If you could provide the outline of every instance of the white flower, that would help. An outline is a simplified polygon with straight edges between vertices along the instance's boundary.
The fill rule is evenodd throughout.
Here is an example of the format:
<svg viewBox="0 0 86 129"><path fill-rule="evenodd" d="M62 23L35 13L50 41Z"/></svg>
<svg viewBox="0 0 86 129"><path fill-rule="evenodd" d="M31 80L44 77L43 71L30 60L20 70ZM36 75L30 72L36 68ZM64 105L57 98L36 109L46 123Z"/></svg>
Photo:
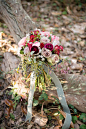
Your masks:
<svg viewBox="0 0 86 129"><path fill-rule="evenodd" d="M47 38L49 37L42 36L40 40L40 42L46 44L46 43L50 43L50 39Z"/></svg>
<svg viewBox="0 0 86 129"><path fill-rule="evenodd" d="M26 41L29 42L30 40L30 34L26 34Z"/></svg>
<svg viewBox="0 0 86 129"><path fill-rule="evenodd" d="M59 61L59 56L56 54L54 54L49 58L46 60L53 65L57 64Z"/></svg>
<svg viewBox="0 0 86 129"><path fill-rule="evenodd" d="M45 58L42 58L42 61L45 61Z"/></svg>
<svg viewBox="0 0 86 129"><path fill-rule="evenodd" d="M24 54L26 54L30 53L30 51L28 47L25 47L24 50Z"/></svg>
<svg viewBox="0 0 86 129"><path fill-rule="evenodd" d="M21 56L20 51L22 49L23 45L20 47L18 47L17 55L20 56Z"/></svg>
<svg viewBox="0 0 86 129"><path fill-rule="evenodd" d="M53 49L56 45L59 45L59 40L53 40L52 45L53 45Z"/></svg>

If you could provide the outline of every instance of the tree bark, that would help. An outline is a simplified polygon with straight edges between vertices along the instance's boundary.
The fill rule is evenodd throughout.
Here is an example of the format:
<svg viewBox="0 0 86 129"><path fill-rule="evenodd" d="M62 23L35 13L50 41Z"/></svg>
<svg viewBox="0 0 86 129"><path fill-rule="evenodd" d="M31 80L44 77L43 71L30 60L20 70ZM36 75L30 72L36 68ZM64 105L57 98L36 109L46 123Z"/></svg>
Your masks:
<svg viewBox="0 0 86 129"><path fill-rule="evenodd" d="M0 19L2 19L7 25L16 43L18 43L21 38L23 37L32 30L35 29L36 25L35 24L31 19L24 9L23 8L21 2L21 0L0 0Z"/></svg>

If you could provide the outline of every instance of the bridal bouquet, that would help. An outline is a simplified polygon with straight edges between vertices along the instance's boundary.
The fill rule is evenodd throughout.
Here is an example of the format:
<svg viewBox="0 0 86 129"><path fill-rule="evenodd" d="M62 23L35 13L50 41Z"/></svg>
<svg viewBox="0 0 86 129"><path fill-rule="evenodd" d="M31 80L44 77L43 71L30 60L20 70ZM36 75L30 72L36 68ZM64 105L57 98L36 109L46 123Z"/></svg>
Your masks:
<svg viewBox="0 0 86 129"><path fill-rule="evenodd" d="M48 82L49 82L49 77L43 69L43 65L46 64L48 66L52 66L56 64L60 61L59 57L60 55L60 51L63 51L63 47L60 45L59 41L59 37L56 36L51 34L52 33L45 31L41 31L40 29L36 29L33 31L31 31L31 33L26 35L26 37L24 37L20 40L18 44L19 46L18 51L18 55L20 55L23 60L22 59L23 64L22 64L24 72L25 72L25 76L27 72L26 66L27 68L27 65L30 65L31 66L31 70L36 72L35 73L37 78L37 82L40 82L37 85L39 86L39 90L40 90L40 86L38 85L42 84L41 89L43 89L43 86L45 82L45 77ZM45 89L45 86L44 87Z"/></svg>

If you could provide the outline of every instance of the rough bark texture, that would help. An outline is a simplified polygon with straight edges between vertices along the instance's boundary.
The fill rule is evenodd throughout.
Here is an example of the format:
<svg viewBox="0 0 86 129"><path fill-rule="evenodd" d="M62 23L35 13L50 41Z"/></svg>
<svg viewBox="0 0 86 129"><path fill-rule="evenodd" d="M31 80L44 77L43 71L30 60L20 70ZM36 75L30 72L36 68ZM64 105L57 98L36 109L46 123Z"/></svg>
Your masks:
<svg viewBox="0 0 86 129"><path fill-rule="evenodd" d="M74 105L76 108L82 112L86 112L86 77L82 75L66 74L66 77L63 73L62 78L64 78L68 83L63 86L63 88L65 95L67 103L70 104ZM15 57L12 53L6 52L5 54L4 52L4 57L2 65L1 64L2 69L4 72L5 73L16 68L18 66L19 58ZM54 85L53 83L53 88L51 85L47 92L48 95L50 96L54 96L58 97L57 94L57 92L55 88L57 88ZM12 78L11 74L6 74L6 76L5 76L8 82L11 83L9 82L13 79ZM17 81L19 81L18 76L20 76L15 73L15 77L13 77L17 79ZM35 95L35 96L37 99L39 95L38 91ZM26 93L29 90L25 90ZM20 85L21 80L20 82L18 82ZM22 85L24 85L23 83Z"/></svg>
<svg viewBox="0 0 86 129"><path fill-rule="evenodd" d="M31 19L27 13L26 13L21 4L21 0L0 0L0 19L1 19L6 23L9 28L14 39L16 43L18 43L20 39L26 35L28 33L35 28L35 24Z"/></svg>

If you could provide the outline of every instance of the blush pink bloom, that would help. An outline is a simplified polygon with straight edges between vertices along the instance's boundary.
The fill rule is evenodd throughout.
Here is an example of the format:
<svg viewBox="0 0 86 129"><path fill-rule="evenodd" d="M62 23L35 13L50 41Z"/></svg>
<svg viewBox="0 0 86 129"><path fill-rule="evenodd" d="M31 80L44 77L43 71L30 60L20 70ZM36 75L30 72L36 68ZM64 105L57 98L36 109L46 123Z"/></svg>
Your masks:
<svg viewBox="0 0 86 129"><path fill-rule="evenodd" d="M26 41L26 37L23 37L19 42L18 44L20 46L18 47L25 46Z"/></svg>
<svg viewBox="0 0 86 129"><path fill-rule="evenodd" d="M58 42L59 39L60 38L54 35L51 36L51 41L57 40Z"/></svg>
<svg viewBox="0 0 86 129"><path fill-rule="evenodd" d="M43 48L42 49L42 55L46 58L47 58L51 57L52 53L49 49Z"/></svg>
<svg viewBox="0 0 86 129"><path fill-rule="evenodd" d="M25 47L24 50L24 54L26 54L30 53L29 47Z"/></svg>
<svg viewBox="0 0 86 129"><path fill-rule="evenodd" d="M57 64L59 61L59 56L56 54L54 54L49 58L46 60L53 65Z"/></svg>
<svg viewBox="0 0 86 129"><path fill-rule="evenodd" d="M50 39L48 37L42 36L40 40L40 42L46 44L46 43L50 43Z"/></svg>
<svg viewBox="0 0 86 129"><path fill-rule="evenodd" d="M43 30L40 34L44 36L50 36L51 35L50 32L45 31L44 33Z"/></svg>
<svg viewBox="0 0 86 129"><path fill-rule="evenodd" d="M40 47L40 42L37 41L33 43L32 46L35 46Z"/></svg>

